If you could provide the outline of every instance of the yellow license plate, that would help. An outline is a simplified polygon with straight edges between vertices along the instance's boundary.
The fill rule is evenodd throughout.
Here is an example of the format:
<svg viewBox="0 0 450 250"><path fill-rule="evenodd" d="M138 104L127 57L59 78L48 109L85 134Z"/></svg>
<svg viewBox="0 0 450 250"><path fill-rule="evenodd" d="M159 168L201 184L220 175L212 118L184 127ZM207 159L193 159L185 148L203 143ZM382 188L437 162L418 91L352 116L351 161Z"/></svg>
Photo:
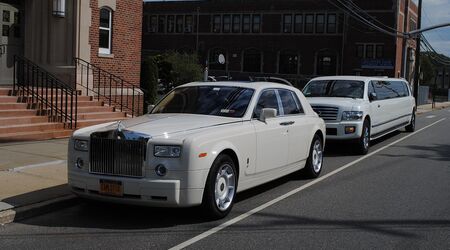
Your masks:
<svg viewBox="0 0 450 250"><path fill-rule="evenodd" d="M118 181L104 180L100 180L100 188L99 193L105 195L116 196L120 197L123 196L123 189L122 182Z"/></svg>

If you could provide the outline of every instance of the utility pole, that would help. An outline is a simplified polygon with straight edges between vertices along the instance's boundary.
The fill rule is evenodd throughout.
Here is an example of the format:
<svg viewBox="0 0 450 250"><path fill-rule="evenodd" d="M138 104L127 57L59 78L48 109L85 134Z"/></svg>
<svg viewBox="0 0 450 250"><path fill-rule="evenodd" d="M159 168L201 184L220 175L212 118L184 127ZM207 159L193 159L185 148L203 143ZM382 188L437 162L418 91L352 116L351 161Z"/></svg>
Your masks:
<svg viewBox="0 0 450 250"><path fill-rule="evenodd" d="M406 36L402 38L402 61L401 76L405 79L407 79L407 74L406 76L407 68L407 46L408 36L407 38ZM409 17L409 1L411 0L405 0L403 16L404 16L403 28L403 32L407 32L407 28Z"/></svg>
<svg viewBox="0 0 450 250"><path fill-rule="evenodd" d="M415 66L414 87L414 97L416 102L416 106L417 106L418 98L420 74L420 52L421 36L419 33L416 37ZM420 30L421 28L422 5L422 0L419 0L418 7L418 13L417 30Z"/></svg>

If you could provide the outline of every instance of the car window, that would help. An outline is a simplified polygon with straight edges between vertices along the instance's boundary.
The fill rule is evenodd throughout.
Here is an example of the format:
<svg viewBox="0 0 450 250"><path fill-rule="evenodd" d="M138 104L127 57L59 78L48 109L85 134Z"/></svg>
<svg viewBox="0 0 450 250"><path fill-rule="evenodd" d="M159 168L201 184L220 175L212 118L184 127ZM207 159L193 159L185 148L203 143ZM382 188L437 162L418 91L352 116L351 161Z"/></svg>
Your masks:
<svg viewBox="0 0 450 250"><path fill-rule="evenodd" d="M373 82L369 82L368 87L368 95L369 97L371 93L375 93L374 87L373 86Z"/></svg>
<svg viewBox="0 0 450 250"><path fill-rule="evenodd" d="M299 106L299 102L296 101L294 95L296 94L291 91L287 90L279 89L278 92L280 96L284 112L284 115L289 115L302 113L302 111L300 107Z"/></svg>
<svg viewBox="0 0 450 250"><path fill-rule="evenodd" d="M409 93L405 84L403 81L390 81L390 83L394 92L398 94L399 97L404 97L409 95Z"/></svg>
<svg viewBox="0 0 450 250"><path fill-rule="evenodd" d="M316 80L310 82L303 90L304 95L307 97L333 97L356 98L363 98L364 90L364 85L365 85L363 81L347 80Z"/></svg>
<svg viewBox="0 0 450 250"><path fill-rule="evenodd" d="M377 94L377 98L378 100L382 100L387 99L394 98L398 97L398 93L397 90L394 89L392 85L389 81L374 81L375 94L376 93Z"/></svg>
<svg viewBox="0 0 450 250"><path fill-rule="evenodd" d="M280 114L280 108L278 104L278 100L276 95L275 90L265 90L260 96L260 97L255 108L253 117L255 118L259 118L262 110L264 108L273 108L277 110L277 114Z"/></svg>

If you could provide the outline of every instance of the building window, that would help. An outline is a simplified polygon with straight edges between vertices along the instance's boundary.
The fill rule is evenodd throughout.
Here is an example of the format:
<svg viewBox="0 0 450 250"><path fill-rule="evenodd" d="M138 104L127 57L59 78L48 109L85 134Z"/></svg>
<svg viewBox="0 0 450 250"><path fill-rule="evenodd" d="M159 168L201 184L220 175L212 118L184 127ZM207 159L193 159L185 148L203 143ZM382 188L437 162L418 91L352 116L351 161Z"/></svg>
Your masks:
<svg viewBox="0 0 450 250"><path fill-rule="evenodd" d="M175 29L175 17L172 15L171 15L167 17L167 33L174 33Z"/></svg>
<svg viewBox="0 0 450 250"><path fill-rule="evenodd" d="M159 16L158 25L158 32L160 33L164 33L165 31L166 17L164 16Z"/></svg>
<svg viewBox="0 0 450 250"><path fill-rule="evenodd" d="M302 14L298 14L296 15L295 16L295 21L294 32L297 33L302 33L303 31L303 16Z"/></svg>
<svg viewBox="0 0 450 250"><path fill-rule="evenodd" d="M336 15L337 14L328 14L327 25L327 32L330 33L336 33L337 28Z"/></svg>
<svg viewBox="0 0 450 250"><path fill-rule="evenodd" d="M249 33L250 31L251 22L251 18L250 15L246 14L244 14L243 17L242 24L243 22L242 27L242 32L245 33Z"/></svg>
<svg viewBox="0 0 450 250"><path fill-rule="evenodd" d="M185 18L185 33L192 33L193 31L193 16L191 15L186 15Z"/></svg>
<svg viewBox="0 0 450 250"><path fill-rule="evenodd" d="M231 30L231 16L229 15L223 15L223 33L229 33Z"/></svg>
<svg viewBox="0 0 450 250"><path fill-rule="evenodd" d="M184 25L183 21L184 23L184 17L181 15L177 15L176 18L176 32L178 33L182 33L183 31Z"/></svg>
<svg viewBox="0 0 450 250"><path fill-rule="evenodd" d="M379 58L383 58L384 54L384 46L382 45L376 45L376 58L381 59Z"/></svg>
<svg viewBox="0 0 450 250"><path fill-rule="evenodd" d="M243 56L243 71L246 72L261 72L261 70L262 56L260 51L255 49L249 49L244 51Z"/></svg>
<svg viewBox="0 0 450 250"><path fill-rule="evenodd" d="M307 14L305 17L305 33L313 33L314 29L314 15L312 14Z"/></svg>
<svg viewBox="0 0 450 250"><path fill-rule="evenodd" d="M365 52L365 58L373 58L374 56L374 46L372 45L366 45Z"/></svg>
<svg viewBox="0 0 450 250"><path fill-rule="evenodd" d="M337 59L336 54L330 51L322 51L318 53L317 57L317 75L327 76L328 75L335 75L337 70L337 66L336 59Z"/></svg>
<svg viewBox="0 0 450 250"><path fill-rule="evenodd" d="M409 24L409 31L412 31L417 30L417 25L416 21L411 18Z"/></svg>
<svg viewBox="0 0 450 250"><path fill-rule="evenodd" d="M56 16L61 17L65 17L65 1L67 0L53 0L53 15Z"/></svg>
<svg viewBox="0 0 450 250"><path fill-rule="evenodd" d="M324 33L325 31L325 15L321 14L317 14L316 17L316 28L315 32L318 33Z"/></svg>
<svg viewBox="0 0 450 250"><path fill-rule="evenodd" d="M151 17L150 15L150 23L149 30L147 30L151 33L153 33L157 32L158 24L157 22L158 20L156 15L152 15Z"/></svg>
<svg viewBox="0 0 450 250"><path fill-rule="evenodd" d="M364 52L365 48L363 44L359 44L358 46L357 44L357 50L356 55L357 53L357 58L361 58L360 59L364 58Z"/></svg>
<svg viewBox="0 0 450 250"><path fill-rule="evenodd" d="M252 32L255 33L260 33L261 29L261 16L259 15L253 15Z"/></svg>
<svg viewBox="0 0 450 250"><path fill-rule="evenodd" d="M220 33L221 31L221 16L219 15L214 15L213 20L213 32L216 33Z"/></svg>
<svg viewBox="0 0 450 250"><path fill-rule="evenodd" d="M240 25L241 17L240 15L233 15L233 33L238 33L240 32L240 28L241 24Z"/></svg>
<svg viewBox="0 0 450 250"><path fill-rule="evenodd" d="M224 55L226 59L227 57L227 55L225 50L220 48L216 48L211 50L210 49L208 64L209 62L209 69L214 70L226 70L226 63L224 64L220 64L218 59L220 54Z"/></svg>
<svg viewBox="0 0 450 250"><path fill-rule="evenodd" d="M283 33L291 33L292 31L292 15L290 14L285 14L283 17Z"/></svg>
<svg viewBox="0 0 450 250"><path fill-rule="evenodd" d="M99 53L104 54L111 54L112 36L112 12L110 9L106 8L101 8L100 11L100 16L99 37Z"/></svg>
<svg viewBox="0 0 450 250"><path fill-rule="evenodd" d="M282 74L297 74L298 72L298 64L299 58L297 54L297 53L289 51L284 51L280 53L279 58L279 73Z"/></svg>

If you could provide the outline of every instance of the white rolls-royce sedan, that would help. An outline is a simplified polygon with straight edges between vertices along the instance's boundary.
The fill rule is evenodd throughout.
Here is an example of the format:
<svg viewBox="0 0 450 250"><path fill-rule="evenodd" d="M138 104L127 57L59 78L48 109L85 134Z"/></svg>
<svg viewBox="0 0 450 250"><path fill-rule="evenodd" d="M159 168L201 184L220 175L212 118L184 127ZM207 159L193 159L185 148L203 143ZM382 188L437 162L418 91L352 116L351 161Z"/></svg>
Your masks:
<svg viewBox="0 0 450 250"><path fill-rule="evenodd" d="M313 110L303 95L298 89L285 85L266 82L197 82L180 86L171 91L146 115L132 119L88 127L75 131L69 143L68 166L68 184L78 196L92 199L123 203L165 207L182 207L202 205L213 218L221 218L227 215L232 208L236 193L259 185L296 171L301 172L312 177L317 177L322 169L325 138L325 123Z"/></svg>

